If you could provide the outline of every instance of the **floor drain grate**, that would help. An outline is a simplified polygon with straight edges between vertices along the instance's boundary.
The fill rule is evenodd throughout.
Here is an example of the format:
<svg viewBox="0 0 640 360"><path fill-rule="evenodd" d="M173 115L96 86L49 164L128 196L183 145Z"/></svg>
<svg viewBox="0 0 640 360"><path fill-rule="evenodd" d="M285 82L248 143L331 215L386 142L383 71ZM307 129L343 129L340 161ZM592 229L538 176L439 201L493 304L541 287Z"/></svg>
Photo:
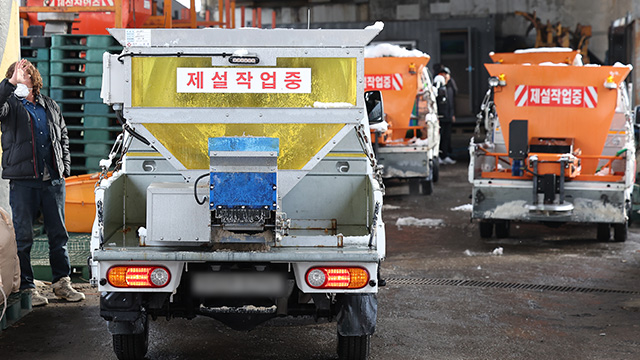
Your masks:
<svg viewBox="0 0 640 360"><path fill-rule="evenodd" d="M548 285L537 284L515 283L492 281L464 280L442 279L415 278L388 278L386 280L388 285L416 285L439 286L453 286L472 287L491 288L510 289L525 290L548 291L568 292L589 293L607 293L630 294L640 294L640 291L627 290L605 289L566 286Z"/></svg>

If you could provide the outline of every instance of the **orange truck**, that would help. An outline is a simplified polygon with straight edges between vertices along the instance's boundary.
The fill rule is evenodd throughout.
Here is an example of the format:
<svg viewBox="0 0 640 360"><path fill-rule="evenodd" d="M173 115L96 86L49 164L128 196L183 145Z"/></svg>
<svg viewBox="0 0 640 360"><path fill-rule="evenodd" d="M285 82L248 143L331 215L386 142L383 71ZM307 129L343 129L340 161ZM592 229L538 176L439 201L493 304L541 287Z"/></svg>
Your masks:
<svg viewBox="0 0 640 360"><path fill-rule="evenodd" d="M515 53L490 53L493 63L485 65L490 75L489 88L477 120L481 126L483 121L487 137L482 141L472 140L470 146L469 180L472 185L472 218L479 220L480 235L485 239L494 235L499 238L508 237L511 221L541 222L552 226L567 222L597 224L597 240L609 241L613 232L613 240L621 242L626 240L636 166L634 132L634 116L624 80L632 68L619 64L612 66L582 66L578 52L562 48L521 50Z"/></svg>
<svg viewBox="0 0 640 360"><path fill-rule="evenodd" d="M430 75L426 66L429 61L429 56L417 50L406 50L392 44L380 44L365 49L365 91L377 90L382 93L385 112L385 121L380 124L371 125L371 135L379 165L382 167L382 176L384 180L398 179L403 182L408 182L411 194L432 194L433 184L438 178L439 125L433 87Z"/></svg>

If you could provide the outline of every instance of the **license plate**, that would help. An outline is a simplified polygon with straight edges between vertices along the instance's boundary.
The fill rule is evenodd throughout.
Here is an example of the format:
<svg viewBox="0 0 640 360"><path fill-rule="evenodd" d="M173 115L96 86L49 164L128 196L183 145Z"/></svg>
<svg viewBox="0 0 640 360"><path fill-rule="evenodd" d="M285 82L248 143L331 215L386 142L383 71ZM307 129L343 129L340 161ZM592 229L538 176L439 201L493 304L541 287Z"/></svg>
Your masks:
<svg viewBox="0 0 640 360"><path fill-rule="evenodd" d="M281 297L286 295L286 281L284 275L279 273L223 273L198 273L192 274L192 293L197 296L252 296L275 297Z"/></svg>

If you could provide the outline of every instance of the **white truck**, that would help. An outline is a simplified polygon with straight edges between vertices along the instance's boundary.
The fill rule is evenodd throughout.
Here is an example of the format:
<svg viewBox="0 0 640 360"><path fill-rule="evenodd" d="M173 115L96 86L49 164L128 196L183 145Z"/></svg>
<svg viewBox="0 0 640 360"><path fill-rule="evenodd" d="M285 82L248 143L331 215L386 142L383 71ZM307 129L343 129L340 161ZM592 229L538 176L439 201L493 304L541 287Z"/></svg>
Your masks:
<svg viewBox="0 0 640 360"><path fill-rule="evenodd" d="M378 114L371 121L383 121L380 94L364 97L364 46L380 32L380 25L361 30L163 29L110 29L110 33L125 47L121 55L104 54L102 98L113 107L126 130L109 158L119 158L113 176L106 178L109 161L102 163L105 175L96 188L96 214L91 241L91 280L101 293L100 312L112 335L115 354L121 359L142 359L148 348L149 318L209 316L235 329L249 330L272 318L283 316L308 316L337 321L339 359L367 359L376 321L380 262L385 258L385 229L381 214L383 196L370 137L368 111Z"/></svg>

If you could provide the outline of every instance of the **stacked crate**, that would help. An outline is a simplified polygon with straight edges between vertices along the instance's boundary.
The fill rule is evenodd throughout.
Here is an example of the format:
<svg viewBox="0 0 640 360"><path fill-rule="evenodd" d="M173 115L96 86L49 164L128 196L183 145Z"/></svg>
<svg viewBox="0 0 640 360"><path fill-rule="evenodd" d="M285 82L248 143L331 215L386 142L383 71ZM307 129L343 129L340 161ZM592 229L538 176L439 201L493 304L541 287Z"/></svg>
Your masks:
<svg viewBox="0 0 640 360"><path fill-rule="evenodd" d="M30 61L40 72L43 82L43 87L40 92L45 95L49 95L50 83L50 55L51 37L39 36L25 36L21 38L21 57Z"/></svg>
<svg viewBox="0 0 640 360"><path fill-rule="evenodd" d="M102 57L104 52L115 53L120 53L122 48L111 36L101 35L53 35L51 45L50 76L50 95L60 106L67 125L70 141L71 163L72 174L75 175L99 171L99 161L107 156L114 140L122 128L118 125L115 114L109 106L103 103L100 94L102 75Z"/></svg>

